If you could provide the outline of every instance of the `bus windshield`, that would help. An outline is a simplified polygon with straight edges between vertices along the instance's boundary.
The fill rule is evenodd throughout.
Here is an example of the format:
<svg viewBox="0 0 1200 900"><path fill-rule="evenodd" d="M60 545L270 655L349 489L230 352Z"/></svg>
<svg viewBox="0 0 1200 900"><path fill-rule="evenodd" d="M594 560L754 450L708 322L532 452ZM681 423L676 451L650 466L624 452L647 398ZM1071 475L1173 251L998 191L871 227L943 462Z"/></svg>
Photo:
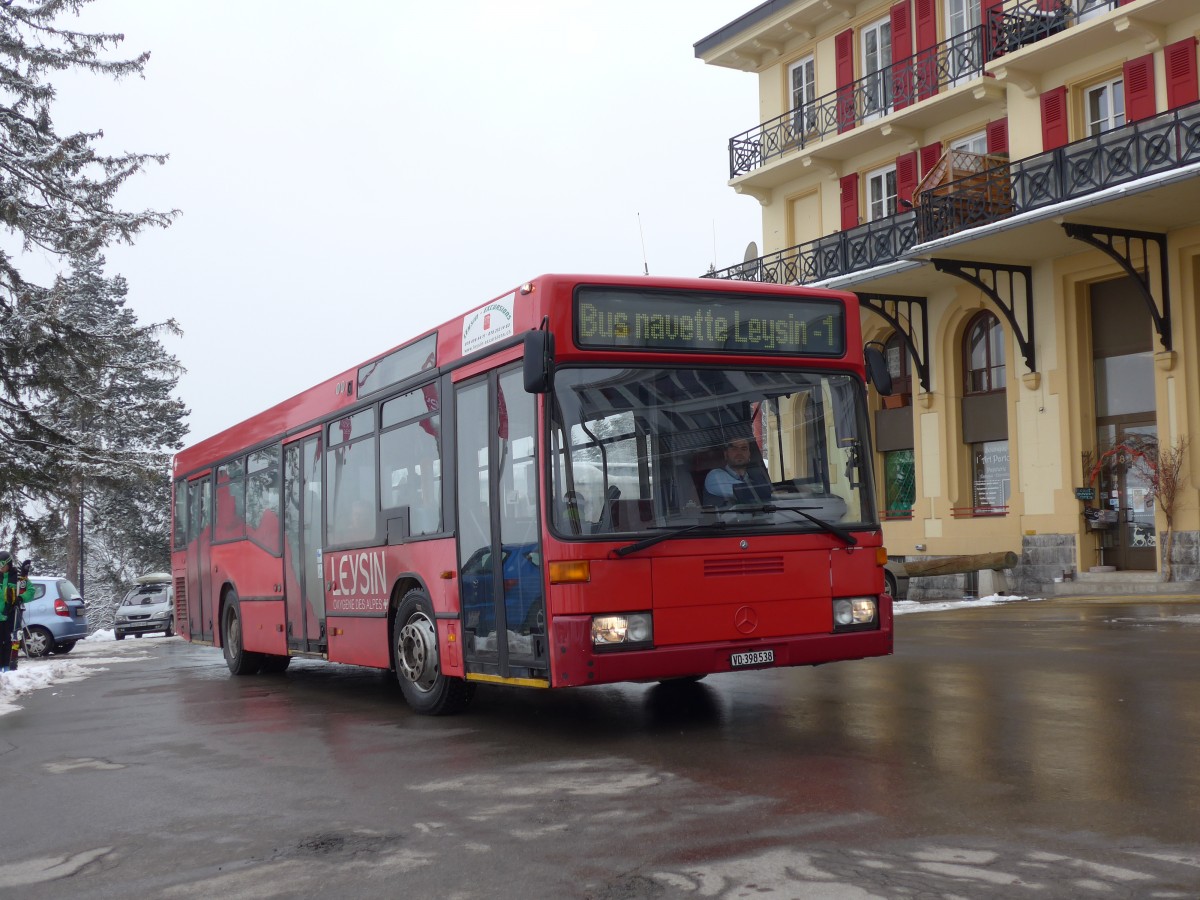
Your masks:
<svg viewBox="0 0 1200 900"><path fill-rule="evenodd" d="M742 531L819 531L823 522L843 530L877 527L869 473L865 397L862 383L852 375L825 371L734 370L715 368L563 368L556 371L550 437L551 527L559 537L624 536L646 537L658 530L679 529L703 533L705 524Z"/></svg>

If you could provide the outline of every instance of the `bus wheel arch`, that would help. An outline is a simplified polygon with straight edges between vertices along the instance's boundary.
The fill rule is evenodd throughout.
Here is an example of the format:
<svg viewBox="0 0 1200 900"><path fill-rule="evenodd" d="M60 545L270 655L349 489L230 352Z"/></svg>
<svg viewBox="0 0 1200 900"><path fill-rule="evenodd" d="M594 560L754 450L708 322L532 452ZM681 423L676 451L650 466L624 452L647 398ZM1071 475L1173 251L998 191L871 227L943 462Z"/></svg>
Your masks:
<svg viewBox="0 0 1200 900"><path fill-rule="evenodd" d="M404 592L397 608L392 630L392 660L398 683L406 701L415 712L430 715L446 715L460 712L468 705L474 692L474 685L462 679L445 675L440 664L437 628L431 601L425 589L417 585Z"/></svg>
<svg viewBox="0 0 1200 900"><path fill-rule="evenodd" d="M230 584L222 590L219 616L220 626L220 641L226 663L231 674L241 676L257 673L262 663L262 654L247 652L244 646L241 611L236 589Z"/></svg>

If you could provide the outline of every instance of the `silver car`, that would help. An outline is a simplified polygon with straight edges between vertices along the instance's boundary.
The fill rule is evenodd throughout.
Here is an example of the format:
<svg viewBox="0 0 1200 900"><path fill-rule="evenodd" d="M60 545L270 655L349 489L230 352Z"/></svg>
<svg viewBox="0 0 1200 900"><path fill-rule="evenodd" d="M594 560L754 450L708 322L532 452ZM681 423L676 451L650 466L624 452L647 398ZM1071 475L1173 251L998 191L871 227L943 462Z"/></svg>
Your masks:
<svg viewBox="0 0 1200 900"><path fill-rule="evenodd" d="M901 562L889 559L885 567L885 580L887 592L896 600L902 600L907 599L909 578L905 565Z"/></svg>
<svg viewBox="0 0 1200 900"><path fill-rule="evenodd" d="M153 573L137 578L137 586L126 597L115 614L114 627L115 640L122 640L127 635L133 635L140 638L143 634L161 632L168 638L174 635L173 587L169 573Z"/></svg>

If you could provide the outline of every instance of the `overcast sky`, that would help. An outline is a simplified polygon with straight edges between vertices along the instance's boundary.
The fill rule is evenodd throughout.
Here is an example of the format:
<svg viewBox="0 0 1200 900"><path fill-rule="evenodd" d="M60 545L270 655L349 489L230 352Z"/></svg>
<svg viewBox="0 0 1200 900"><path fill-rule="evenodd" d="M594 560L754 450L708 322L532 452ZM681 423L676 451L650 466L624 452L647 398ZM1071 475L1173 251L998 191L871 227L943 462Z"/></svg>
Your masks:
<svg viewBox="0 0 1200 900"><path fill-rule="evenodd" d="M756 0L389 0L331 3L312 0L210 0L204 3L98 0L86 10L80 26L125 33L123 55L152 52L143 81L56 77L58 128L103 128L103 151L168 152L171 160L136 179L121 197L124 208L180 209L176 225L107 252L110 272L127 276L130 305L143 323L175 317L186 336L164 342L186 367L178 393L190 408L191 444L545 272L621 273L692 276L741 261L748 241L760 239L760 206L728 187L727 138L757 124L757 80L750 74L707 66L694 57L693 44L753 8Z"/></svg>

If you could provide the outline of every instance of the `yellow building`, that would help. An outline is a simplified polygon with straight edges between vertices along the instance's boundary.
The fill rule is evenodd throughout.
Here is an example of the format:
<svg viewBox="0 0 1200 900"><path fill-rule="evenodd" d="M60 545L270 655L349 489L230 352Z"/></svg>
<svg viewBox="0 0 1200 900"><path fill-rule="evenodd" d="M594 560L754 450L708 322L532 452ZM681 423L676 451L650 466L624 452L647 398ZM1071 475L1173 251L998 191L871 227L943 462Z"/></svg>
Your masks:
<svg viewBox="0 0 1200 900"><path fill-rule="evenodd" d="M902 559L1012 550L1020 555L1016 591L1052 593L1104 589L1083 581L1147 579L1146 591L1168 574L1181 583L1200 580L1200 441L1187 441L1200 414L1200 335L1196 301L1200 285L1200 3L1191 0L769 0L695 45L696 56L709 64L755 73L759 82L758 122L729 140L730 185L762 204L762 254L713 273L716 277L799 283L855 290L864 301L864 335L886 346L898 390L875 401L878 493L890 553ZM1171 512L1168 564L1168 509L1151 473L1165 484L1174 470L1183 478Z"/></svg>

